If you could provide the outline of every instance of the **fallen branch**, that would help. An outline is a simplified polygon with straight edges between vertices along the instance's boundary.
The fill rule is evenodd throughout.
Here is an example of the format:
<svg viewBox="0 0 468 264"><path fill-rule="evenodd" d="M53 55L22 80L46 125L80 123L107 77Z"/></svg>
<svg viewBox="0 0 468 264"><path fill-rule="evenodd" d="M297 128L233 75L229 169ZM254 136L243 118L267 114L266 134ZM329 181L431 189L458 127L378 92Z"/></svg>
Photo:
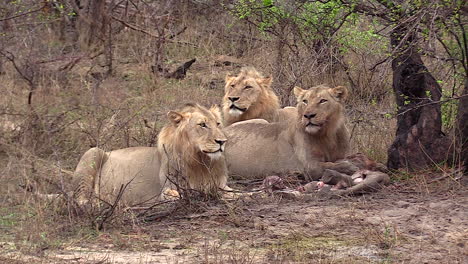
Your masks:
<svg viewBox="0 0 468 264"><path fill-rule="evenodd" d="M101 221L98 226L98 230L102 230L104 224L113 214L118 203L121 199L125 190L128 186L133 180L133 179L124 185L122 184L120 188L117 196L109 211L104 215ZM102 210L98 217L104 212Z"/></svg>
<svg viewBox="0 0 468 264"><path fill-rule="evenodd" d="M179 79L184 79L187 71L196 60L195 58L193 59L188 61L183 64L175 69L173 72L164 75L166 76L163 77L168 78Z"/></svg>
<svg viewBox="0 0 468 264"><path fill-rule="evenodd" d="M216 216L227 216L230 214L227 212L203 212L205 213L194 214L178 217L175 218L178 219L191 219L202 218Z"/></svg>
<svg viewBox="0 0 468 264"><path fill-rule="evenodd" d="M441 176L433 179L427 182L429 184L448 178L456 174L455 179L456 180L460 179L463 175L463 169L465 168L459 168L449 173L443 173L445 174Z"/></svg>

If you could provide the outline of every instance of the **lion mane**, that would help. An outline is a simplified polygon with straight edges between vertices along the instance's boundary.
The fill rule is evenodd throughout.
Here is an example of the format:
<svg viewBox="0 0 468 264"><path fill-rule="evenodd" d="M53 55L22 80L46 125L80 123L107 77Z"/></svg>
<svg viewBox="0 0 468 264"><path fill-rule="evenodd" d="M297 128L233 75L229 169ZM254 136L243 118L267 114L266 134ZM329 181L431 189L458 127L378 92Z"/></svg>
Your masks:
<svg viewBox="0 0 468 264"><path fill-rule="evenodd" d="M161 173L166 174L170 174L179 173L187 177L188 185L192 188L207 193L214 194L221 188L226 187L227 177L227 169L223 152L225 147L221 144L221 151L214 154L205 154L212 151L217 151L220 147L217 141L226 141L225 137L221 129L220 125L222 121L220 110L217 106L213 107L208 110L197 105L188 104L180 111L182 117L170 112L169 117L172 121L170 125L164 127L161 131L158 137L158 150L162 155L162 160L163 164ZM181 122L176 119L181 118L195 118L194 113L206 117L213 121L208 125L212 130L208 136L208 141L204 143L203 150L194 144L193 136L189 135L193 130L190 122Z"/></svg>
<svg viewBox="0 0 468 264"><path fill-rule="evenodd" d="M188 104L178 111L170 111L167 115L170 122L163 128L158 136L158 147L133 147L106 152L98 148L93 148L89 150L81 157L74 174L76 188L74 194L79 203L87 203L95 196L105 200L111 201L117 197L124 187L122 201L128 205L142 204L162 199L164 191L174 186L172 180L185 179L187 184L183 186L210 194L217 194L220 188L226 188L227 174L224 153L224 145L226 138L220 127L221 120L219 108L214 106L209 110L197 104ZM179 178L169 178L174 176Z"/></svg>
<svg viewBox="0 0 468 264"><path fill-rule="evenodd" d="M345 157L346 153L349 149L349 133L345 126L345 120L343 102L348 92L346 88L342 86L331 88L323 85L304 90L298 87L294 87L294 93L297 99L297 103L294 114L288 122L267 123L263 120L251 120L236 123L224 129L229 141L226 146L226 159L230 175L237 177L250 178L258 178L274 174L288 173L300 171L305 174L308 179L316 179L320 178L322 171L336 161Z"/></svg>
<svg viewBox="0 0 468 264"><path fill-rule="evenodd" d="M278 120L277 112L280 107L278 96L274 92L271 87L272 79L271 77L265 77L252 67L243 67L237 76L226 75L225 94L223 98L222 104L224 123L225 127L237 122L252 119L262 118L268 121L273 122Z"/></svg>

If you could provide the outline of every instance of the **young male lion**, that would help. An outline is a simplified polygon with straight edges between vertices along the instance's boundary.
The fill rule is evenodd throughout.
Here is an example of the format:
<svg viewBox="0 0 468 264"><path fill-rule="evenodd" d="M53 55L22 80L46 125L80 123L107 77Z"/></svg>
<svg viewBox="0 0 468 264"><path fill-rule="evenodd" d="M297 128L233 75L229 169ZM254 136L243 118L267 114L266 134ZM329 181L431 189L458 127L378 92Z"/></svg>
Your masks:
<svg viewBox="0 0 468 264"><path fill-rule="evenodd" d="M251 177L262 177L274 174L299 171L305 174L308 179L319 179L323 169L336 166L332 162L344 158L349 148L349 134L345 126L342 101L346 98L348 91L345 87L340 86L333 88L325 86L317 86L305 91L298 87L294 87L294 93L297 99L297 105L290 123L268 123L263 120L251 120L237 123L224 129L229 141L226 146L226 160L228 165L229 173L234 176Z"/></svg>
<svg viewBox="0 0 468 264"><path fill-rule="evenodd" d="M236 122L252 119L260 118L268 121L273 122L278 120L278 111L280 107L279 100L277 96L271 88L272 78L262 76L254 67L243 67L237 76L226 75L225 94L223 98L223 111L224 125L228 126Z"/></svg>
<svg viewBox="0 0 468 264"><path fill-rule="evenodd" d="M80 203L86 202L93 196L97 196L101 199L112 201L118 194L123 185L125 188L122 200L128 205L134 205L159 200L163 191L168 185L168 176L178 174L187 177L189 187L206 193L215 193L221 188L226 188L227 172L224 154L224 145L226 138L220 127L221 118L219 108L215 107L208 109L196 104L188 104L178 111L170 111L167 116L170 122L161 131L158 137L158 147L135 147L106 152L98 148L92 148L83 155L77 167L74 176L79 180L79 186L75 193Z"/></svg>

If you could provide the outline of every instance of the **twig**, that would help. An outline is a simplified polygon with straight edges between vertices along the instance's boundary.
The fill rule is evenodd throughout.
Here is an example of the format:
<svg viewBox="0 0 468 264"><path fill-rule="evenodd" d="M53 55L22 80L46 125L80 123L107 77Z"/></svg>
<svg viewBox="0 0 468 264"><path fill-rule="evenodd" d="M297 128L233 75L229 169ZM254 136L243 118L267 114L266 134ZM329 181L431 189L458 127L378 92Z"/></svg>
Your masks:
<svg viewBox="0 0 468 264"><path fill-rule="evenodd" d="M37 9L33 10L23 13L8 17L4 18L0 18L0 22L3 21L4 21L17 18L23 16L40 11L46 7L46 4L44 4L44 5Z"/></svg>
<svg viewBox="0 0 468 264"><path fill-rule="evenodd" d="M132 25L121 19L114 16L111 18L121 23L127 27L131 29L145 34L158 39L168 41L174 43L181 44L190 45L194 47L198 47L198 45L192 43L180 41L172 40L172 36L165 37L156 35L148 31L138 27L134 25Z"/></svg>
<svg viewBox="0 0 468 264"><path fill-rule="evenodd" d="M454 97L444 100L434 101L422 104L417 105L406 110L402 112L397 114L397 116L403 115L404 114L408 112L425 106L430 105L444 103L453 100L458 100L460 99L468 96L468 94L463 95Z"/></svg>
<svg viewBox="0 0 468 264"><path fill-rule="evenodd" d="M153 221L161 218L166 217L177 211L177 207L175 207L171 210L169 210L165 212L153 214L153 215L146 216L144 219L146 221Z"/></svg>
<svg viewBox="0 0 468 264"><path fill-rule="evenodd" d="M120 188L117 196L115 200L107 214L103 217L102 221L99 223L98 230L102 230L104 224L113 214L118 203L121 199L125 190L128 186L133 180L134 178L128 182L124 185L122 184Z"/></svg>
<svg viewBox="0 0 468 264"><path fill-rule="evenodd" d="M452 176L463 171L463 168L459 168L449 173L444 173L444 175L433 179L427 182L429 184L439 181ZM456 178L458 178L457 176Z"/></svg>
<svg viewBox="0 0 468 264"><path fill-rule="evenodd" d="M380 65L388 61L394 53L394 51L391 56L388 56L383 59L372 66L369 70L369 71L373 71Z"/></svg>
<svg viewBox="0 0 468 264"><path fill-rule="evenodd" d="M230 214L227 212L212 212L214 213L208 212L204 212L206 213L194 214L188 215L186 216L176 217L176 219L191 219L207 217L216 216L227 216Z"/></svg>
<svg viewBox="0 0 468 264"><path fill-rule="evenodd" d="M6 50L0 50L0 55L4 56L4 57L12 63L15 69L21 77L27 81L31 87L34 87L33 79L34 78L30 76L26 76L26 75L20 67L20 66L17 65L15 56L10 52Z"/></svg>

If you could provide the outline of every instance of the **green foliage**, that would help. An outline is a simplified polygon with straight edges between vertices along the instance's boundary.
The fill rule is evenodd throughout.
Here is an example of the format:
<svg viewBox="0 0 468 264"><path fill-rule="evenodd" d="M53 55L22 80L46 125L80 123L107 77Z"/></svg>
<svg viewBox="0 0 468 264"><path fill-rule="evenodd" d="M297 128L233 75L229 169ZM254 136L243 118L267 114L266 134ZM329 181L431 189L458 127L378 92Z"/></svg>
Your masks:
<svg viewBox="0 0 468 264"><path fill-rule="evenodd" d="M328 42L333 39L333 45L337 45L340 52L345 53L350 51L363 50L373 54L379 54L384 53L387 48L384 38L376 33L376 29L377 21L372 21L352 11L353 6L346 6L337 0L333 0L324 2L316 1L311 1L303 3L275 1L267 0L262 1L256 0L238 0L231 13L238 19L248 20L256 25L260 31L276 34L278 34L280 26L289 25L291 29L295 30L294 34L298 35L304 41L321 41ZM369 46L374 46L374 48L369 50ZM380 45L371 45L376 43L382 44Z"/></svg>
<svg viewBox="0 0 468 264"><path fill-rule="evenodd" d="M452 129L456 121L457 114L458 110L458 105L459 101L458 100L448 100L449 99L452 98L451 94L445 90L443 90L443 94L441 100L443 101L447 99L448 101L441 104L441 111L442 123L443 129L448 130Z"/></svg>
<svg viewBox="0 0 468 264"><path fill-rule="evenodd" d="M235 5L235 9L232 12L234 16L240 19L252 19L257 20L257 25L260 30L265 31L269 31L278 24L281 19L285 19L289 16L285 11L278 6L274 5L274 1L270 0L256 1L258 0L241 0Z"/></svg>
<svg viewBox="0 0 468 264"><path fill-rule="evenodd" d="M331 36L339 27L342 23L343 19L346 19L345 14L348 8L344 6L338 1L330 1L325 3L317 2L312 2L304 4L304 9L297 17L296 22L298 23L303 22L303 30L313 34L314 35ZM354 19L357 17L353 17Z"/></svg>
<svg viewBox="0 0 468 264"><path fill-rule="evenodd" d="M300 35L309 39L322 39L331 37L340 26L347 15L346 11L349 11L349 8L343 5L338 1L334 0L323 3L318 1L314 1L305 3L299 3L293 2L285 3L281 1L265 0L239 0L231 11L234 16L240 19L245 19L253 22L261 31L274 32L281 23L287 23L294 26Z"/></svg>
<svg viewBox="0 0 468 264"><path fill-rule="evenodd" d="M383 37L377 34L373 24L368 25L364 25L367 21L358 18L358 19L353 18L351 22L344 23L338 33L338 39L337 41L340 45L340 51L344 53L348 52L351 50L355 51L358 50L366 50L372 54L379 55L383 53L387 50L387 46ZM381 45L372 45L375 43L381 43ZM372 46L377 47L372 49L368 48Z"/></svg>

